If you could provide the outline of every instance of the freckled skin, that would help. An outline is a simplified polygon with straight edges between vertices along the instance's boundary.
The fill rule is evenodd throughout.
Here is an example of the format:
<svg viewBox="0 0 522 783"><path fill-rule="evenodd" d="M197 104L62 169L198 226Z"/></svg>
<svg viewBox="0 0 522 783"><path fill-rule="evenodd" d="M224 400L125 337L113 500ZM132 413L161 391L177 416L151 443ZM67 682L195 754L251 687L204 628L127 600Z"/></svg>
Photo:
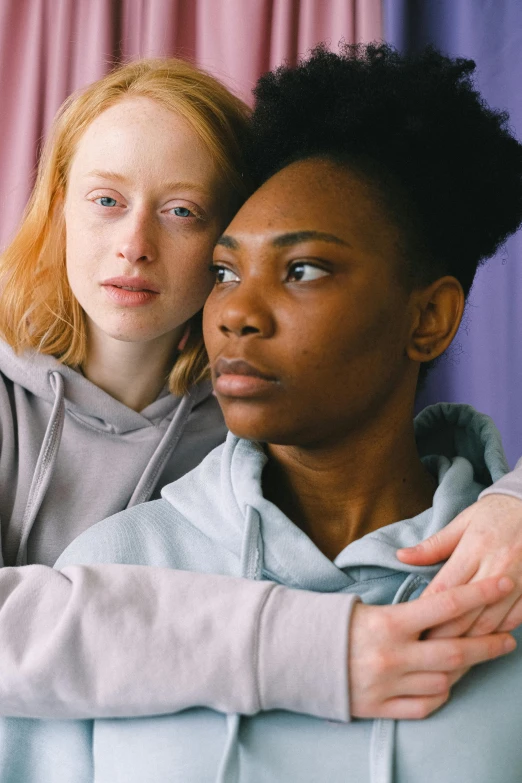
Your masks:
<svg viewBox="0 0 522 783"><path fill-rule="evenodd" d="M66 251L68 276L72 291L87 315L88 334L100 341L154 342L156 350L160 343L166 356L177 342L184 323L201 308L213 282L208 270L214 243L222 228L222 183L210 154L188 123L179 115L144 97L124 99L106 110L93 121L79 141L70 169L64 207L67 240ZM160 293L146 306L135 308L120 306L107 296L100 284L103 280L121 275L146 277ZM179 214L179 208L190 211L189 217Z"/></svg>

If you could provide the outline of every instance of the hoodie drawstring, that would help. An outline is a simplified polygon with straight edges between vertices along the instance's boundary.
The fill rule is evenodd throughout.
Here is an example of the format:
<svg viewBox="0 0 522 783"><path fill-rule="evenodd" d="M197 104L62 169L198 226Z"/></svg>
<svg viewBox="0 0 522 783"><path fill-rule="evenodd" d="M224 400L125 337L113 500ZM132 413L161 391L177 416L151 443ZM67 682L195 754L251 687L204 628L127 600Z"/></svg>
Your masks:
<svg viewBox="0 0 522 783"><path fill-rule="evenodd" d="M396 721L391 719L376 719L373 724L370 745L370 783L393 783L394 773ZM417 574L410 574L401 585L394 597L392 604L407 602L414 593L424 581L423 577Z"/></svg>
<svg viewBox="0 0 522 783"><path fill-rule="evenodd" d="M263 551L263 545L261 533L261 522L259 513L252 506L247 506L240 564L240 576L247 579L260 580L262 575ZM223 754L218 771L215 783L239 783L239 760L238 756L239 744L238 740L241 716L237 714L230 714L226 716L227 736Z"/></svg>
<svg viewBox="0 0 522 783"><path fill-rule="evenodd" d="M43 439L21 524L21 536L16 561L17 566L25 565L27 561L27 542L37 514L47 491L55 466L63 428L65 411L64 398L64 383L62 375L57 371L52 371L49 376L49 381L54 392L55 398L50 418Z"/></svg>
<svg viewBox="0 0 522 783"><path fill-rule="evenodd" d="M55 395L52 411L43 439L21 524L21 534L16 561L17 566L27 564L27 543L35 520L49 486L56 463L63 429L65 415L64 382L62 375L57 371L49 373L49 381ZM157 479L179 442L187 421L200 393L196 387L183 397L159 444L152 455L129 501L127 508L148 500L156 485Z"/></svg>
<svg viewBox="0 0 522 783"><path fill-rule="evenodd" d="M127 508L146 502L150 497L156 485L158 477L177 446L198 396L198 388L195 387L183 397L160 442L151 457L128 503Z"/></svg>

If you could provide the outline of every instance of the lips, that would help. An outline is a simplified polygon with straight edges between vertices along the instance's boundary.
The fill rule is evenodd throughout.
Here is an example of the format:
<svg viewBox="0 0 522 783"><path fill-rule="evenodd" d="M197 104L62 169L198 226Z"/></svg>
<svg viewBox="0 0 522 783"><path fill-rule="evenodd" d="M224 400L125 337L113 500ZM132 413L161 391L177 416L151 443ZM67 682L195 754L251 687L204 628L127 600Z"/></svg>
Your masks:
<svg viewBox="0 0 522 783"><path fill-rule="evenodd" d="M276 378L259 370L255 367L244 360L236 359L228 359L221 357L216 363L214 370L217 377L224 375L234 375L255 377L270 381L275 381Z"/></svg>
<svg viewBox="0 0 522 783"><path fill-rule="evenodd" d="M148 305L152 303L156 300L160 293L159 289L147 279L135 276L120 276L105 280L100 284L103 290L111 302L119 308L134 308Z"/></svg>
<svg viewBox="0 0 522 783"><path fill-rule="evenodd" d="M215 380L214 384L215 390L219 396L239 398L254 398L263 396L272 391L279 383L277 378L261 370L243 359L229 359L222 357L214 364Z"/></svg>
<svg viewBox="0 0 522 783"><path fill-rule="evenodd" d="M103 286L112 286L124 290L135 292L142 292L159 293L158 287L144 278L131 276L120 276L105 280L100 284Z"/></svg>

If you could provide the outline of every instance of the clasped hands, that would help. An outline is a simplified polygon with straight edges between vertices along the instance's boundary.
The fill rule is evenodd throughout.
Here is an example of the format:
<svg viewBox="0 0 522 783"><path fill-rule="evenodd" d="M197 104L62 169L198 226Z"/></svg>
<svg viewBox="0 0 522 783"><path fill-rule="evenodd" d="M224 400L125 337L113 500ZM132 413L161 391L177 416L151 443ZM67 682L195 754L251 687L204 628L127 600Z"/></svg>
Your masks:
<svg viewBox="0 0 522 783"><path fill-rule="evenodd" d="M522 622L522 501L503 495L489 495L464 511L440 532L415 547L397 551L400 560L411 565L429 565L450 558L418 600L403 604L388 606L372 606L359 603L354 607L350 633L349 666L350 710L352 717L373 718L416 719L426 717L448 700L452 687L471 666L510 652L517 646L510 632Z"/></svg>

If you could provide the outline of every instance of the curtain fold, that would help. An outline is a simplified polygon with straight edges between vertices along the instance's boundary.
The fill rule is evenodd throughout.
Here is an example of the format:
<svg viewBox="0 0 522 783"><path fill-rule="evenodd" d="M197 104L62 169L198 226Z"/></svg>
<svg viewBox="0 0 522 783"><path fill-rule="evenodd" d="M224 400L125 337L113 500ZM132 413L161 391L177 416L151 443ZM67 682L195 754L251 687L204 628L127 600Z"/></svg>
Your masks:
<svg viewBox="0 0 522 783"><path fill-rule="evenodd" d="M502 434L509 461L512 466L522 453L522 416L520 408L520 395L522 390L522 239L520 232L507 242L503 249L480 269L470 295L462 326L453 345L428 378L427 386L419 398L419 407L441 400L465 402L492 416ZM511 128L522 140L522 106L520 86L522 82L522 3L517 0L383 0L384 37L403 51L416 51L430 43L452 56L470 57L477 62L476 80L480 91L492 107L509 110Z"/></svg>
<svg viewBox="0 0 522 783"><path fill-rule="evenodd" d="M0 249L6 245L18 224L32 184L39 146L59 106L68 94L102 76L115 63L140 57L178 56L190 59L211 72L247 101L251 101L251 90L260 74L286 61L293 63L318 42L326 40L335 48L341 39L366 41L381 38L381 0L212 0L1 0L0 5L0 103L2 110L0 129Z"/></svg>

